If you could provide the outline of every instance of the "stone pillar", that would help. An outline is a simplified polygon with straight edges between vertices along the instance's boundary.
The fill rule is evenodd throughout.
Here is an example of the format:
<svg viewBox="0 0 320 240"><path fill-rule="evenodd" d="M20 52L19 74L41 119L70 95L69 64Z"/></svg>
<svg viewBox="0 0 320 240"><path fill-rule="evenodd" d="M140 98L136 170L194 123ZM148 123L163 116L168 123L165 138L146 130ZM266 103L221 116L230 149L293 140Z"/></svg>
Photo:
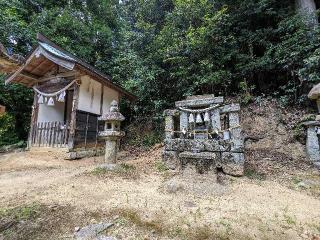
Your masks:
<svg viewBox="0 0 320 240"><path fill-rule="evenodd" d="M117 140L113 140L109 139L107 141L106 139L105 150L105 162L107 163L114 164L116 163L118 147L117 149Z"/></svg>
<svg viewBox="0 0 320 240"><path fill-rule="evenodd" d="M241 131L241 129L239 126L240 123L239 116L238 112L230 112L229 115L229 124L231 136L231 141L233 142L233 146L231 147L231 151L240 152L242 152L244 146L243 139Z"/></svg>
<svg viewBox="0 0 320 240"><path fill-rule="evenodd" d="M214 129L218 129L220 132L221 128L220 114L220 110L221 109L218 108L214 109L211 113L211 120L212 128Z"/></svg>
<svg viewBox="0 0 320 240"><path fill-rule="evenodd" d="M171 139L173 134L174 128L174 123L173 116L166 116L165 119L165 139Z"/></svg>
<svg viewBox="0 0 320 240"><path fill-rule="evenodd" d="M181 112L180 115L180 131L182 131L184 129L188 130L188 114L185 112ZM183 134L180 134L180 137L183 138Z"/></svg>
<svg viewBox="0 0 320 240"><path fill-rule="evenodd" d="M320 98L318 98L316 102L317 103L318 113L320 113Z"/></svg>
<svg viewBox="0 0 320 240"><path fill-rule="evenodd" d="M222 152L221 157L221 164L224 172L227 174L235 176L242 176L244 173L244 164L245 160L244 153L226 152Z"/></svg>
<svg viewBox="0 0 320 240"><path fill-rule="evenodd" d="M316 126L312 125L309 125L307 131L307 144L306 142L307 148L307 153L309 157L312 162L320 162L320 152L319 141L318 136L316 130Z"/></svg>

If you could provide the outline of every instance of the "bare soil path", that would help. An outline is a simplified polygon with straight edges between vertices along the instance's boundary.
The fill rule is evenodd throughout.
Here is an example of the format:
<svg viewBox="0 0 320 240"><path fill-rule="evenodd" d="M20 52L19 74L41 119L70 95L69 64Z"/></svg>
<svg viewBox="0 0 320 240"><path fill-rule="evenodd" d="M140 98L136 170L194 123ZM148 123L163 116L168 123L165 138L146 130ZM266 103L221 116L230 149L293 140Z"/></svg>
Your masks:
<svg viewBox="0 0 320 240"><path fill-rule="evenodd" d="M26 152L4 155L0 156L0 209L7 209L35 204L48 207L56 206L59 210L41 215L39 222L57 219L64 224L52 224L50 230L42 228L37 236L37 227L33 231L32 238L25 234L21 237L7 232L4 236L8 239L22 238L29 239L40 239L44 236L50 239L64 238L72 238L73 229L82 223L98 221L105 218L112 218L117 223L107 233L119 239L320 239L320 180L319 173L314 170L293 173L295 177L289 176L284 180L282 176L278 182L276 178L261 179L258 177L228 178L225 185L217 184L215 173L198 175L191 168L182 173L163 170L160 164L161 148L134 157L126 156L123 160L128 168L121 172L106 172L96 167L104 160L100 158L90 158L72 162L63 160L58 155Z"/></svg>

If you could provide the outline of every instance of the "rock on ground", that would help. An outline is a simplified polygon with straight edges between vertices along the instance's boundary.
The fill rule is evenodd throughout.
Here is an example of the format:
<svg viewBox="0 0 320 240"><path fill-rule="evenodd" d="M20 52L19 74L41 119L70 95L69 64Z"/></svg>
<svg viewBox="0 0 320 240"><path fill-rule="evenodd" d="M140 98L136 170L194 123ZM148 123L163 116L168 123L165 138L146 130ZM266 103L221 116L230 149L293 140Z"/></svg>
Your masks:
<svg viewBox="0 0 320 240"><path fill-rule="evenodd" d="M88 225L80 229L74 233L75 239L80 240L87 240L95 238L98 239L99 240L111 240L112 238L104 236L99 236L99 234L105 230L113 225L113 223L109 223L105 222L106 223L101 223ZM95 237L100 237L98 238Z"/></svg>

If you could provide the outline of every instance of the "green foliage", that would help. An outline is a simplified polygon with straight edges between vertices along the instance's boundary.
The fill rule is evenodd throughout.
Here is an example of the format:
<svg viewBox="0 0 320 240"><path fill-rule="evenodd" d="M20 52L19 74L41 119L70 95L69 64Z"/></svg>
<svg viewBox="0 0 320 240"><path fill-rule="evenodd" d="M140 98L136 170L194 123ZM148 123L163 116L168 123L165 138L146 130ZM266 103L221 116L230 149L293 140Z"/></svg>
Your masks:
<svg viewBox="0 0 320 240"><path fill-rule="evenodd" d="M20 85L16 84L5 85L4 82L3 76L0 75L0 104L6 106L6 110L8 113L8 117L10 117L10 123L11 125L7 132L9 134L4 134L3 138L0 138L0 142L4 145L7 138L9 144L16 142L16 136L21 140L27 140L28 132L30 124L31 112L31 108L33 100L33 95L31 90L24 87ZM4 132L4 127L1 127L3 130ZM12 141L9 139L12 138Z"/></svg>
<svg viewBox="0 0 320 240"><path fill-rule="evenodd" d="M153 146L158 143L159 143L163 140L163 136L156 131L149 131L151 132L141 134L141 136L139 133L131 138L130 139L129 144L138 147L142 147L147 149Z"/></svg>
<svg viewBox="0 0 320 240"><path fill-rule="evenodd" d="M113 40L117 35L117 23L116 10L117 2L110 0L93 0L69 1L65 0L61 1L48 0L22 1L13 0L13 1L0 0L0 41L7 48L9 52L19 53L25 55L30 51L35 43L36 32L41 32L63 47L92 64L105 71L109 71L114 51ZM33 91L20 85L4 85L4 77L0 75L0 104L5 105L9 114L15 117L15 129L19 139L23 140L27 139L30 122L31 109L33 98Z"/></svg>
<svg viewBox="0 0 320 240"><path fill-rule="evenodd" d="M163 127L164 129L163 122L163 118L158 117L160 118L151 118L153 119L145 118L141 119L134 122L126 129L128 133L127 136L126 141L127 139L126 144L130 145L147 149L163 141Z"/></svg>
<svg viewBox="0 0 320 240"><path fill-rule="evenodd" d="M319 27L311 28L305 21L305 17L297 14L291 1L262 0L256 1L252 0L236 1L225 0L213 2L208 0L199 1L193 0L184 1L174 0L156 0L146 1L133 0L123 2L120 6L120 14L125 20L120 32L123 37L128 54L122 55L120 59L123 64L117 64L116 72L124 75L117 74L118 81L138 94L139 98L135 114L157 114L165 108L171 107L174 101L178 100L187 95L210 93L226 95L240 94L243 103L251 102L255 95L263 94L279 97L284 104L299 103L305 100L304 90L310 81L318 81L319 71Z"/></svg>
<svg viewBox="0 0 320 240"><path fill-rule="evenodd" d="M14 117L8 114L3 114L5 115L0 115L0 147L6 145L8 145L16 143L19 141L17 134L16 136L15 125L15 121Z"/></svg>
<svg viewBox="0 0 320 240"><path fill-rule="evenodd" d="M283 104L302 103L306 101L306 93L312 84L320 82L320 37L319 26L312 27L307 22L308 17L297 14L294 3L289 0L280 1L274 0L223 0L219 1L203 0L127 0L123 1L105 0L68 0L56 1L52 0L14 1L0 0L0 40L9 50L17 53L26 54L35 43L36 32L42 32L54 41L113 77L113 80L138 96L135 107L131 109L126 104L124 113L132 122L135 118L160 116L164 109L173 107L174 102L188 95L196 94L239 95L245 105L259 95L277 97ZM10 114L15 115L17 134L20 139L26 139L30 116L32 99L30 91L18 86L4 86L1 80L0 91L0 104L6 105ZM146 146L157 142L156 137L147 137L142 141Z"/></svg>
<svg viewBox="0 0 320 240"><path fill-rule="evenodd" d="M242 104L246 105L251 102L253 101L253 97L252 93L254 89L254 86L249 87L246 81L242 81L244 82L240 82L239 86L240 90L240 95L239 100Z"/></svg>

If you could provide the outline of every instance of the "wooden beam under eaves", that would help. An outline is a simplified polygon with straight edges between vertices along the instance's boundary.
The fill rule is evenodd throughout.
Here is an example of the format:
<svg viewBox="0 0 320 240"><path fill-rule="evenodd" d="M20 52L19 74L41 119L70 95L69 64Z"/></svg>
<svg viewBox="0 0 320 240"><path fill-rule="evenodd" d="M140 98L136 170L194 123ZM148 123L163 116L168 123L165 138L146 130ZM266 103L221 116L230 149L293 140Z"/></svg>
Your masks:
<svg viewBox="0 0 320 240"><path fill-rule="evenodd" d="M43 82L56 78L61 78L72 77L76 75L76 71L66 71L68 72L61 73L54 75L50 76L46 76L39 79L38 80L37 82L40 83L38 82Z"/></svg>
<svg viewBox="0 0 320 240"><path fill-rule="evenodd" d="M23 71L20 72L20 76L21 75L24 77L34 80L38 81L39 80L39 76L32 74L23 70Z"/></svg>

